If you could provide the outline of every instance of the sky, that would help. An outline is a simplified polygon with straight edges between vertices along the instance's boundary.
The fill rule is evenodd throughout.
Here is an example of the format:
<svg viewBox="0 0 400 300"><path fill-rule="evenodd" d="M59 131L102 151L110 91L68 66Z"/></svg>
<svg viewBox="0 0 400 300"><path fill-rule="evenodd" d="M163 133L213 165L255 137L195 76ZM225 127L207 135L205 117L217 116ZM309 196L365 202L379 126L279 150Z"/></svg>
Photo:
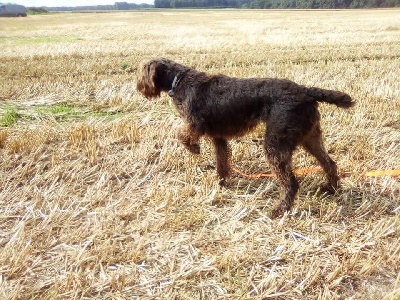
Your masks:
<svg viewBox="0 0 400 300"><path fill-rule="evenodd" d="M79 0L75 1L67 0L0 0L1 3L10 3L19 4L30 7L33 6L39 7L42 6L54 7L63 6L75 6L96 5L108 5L113 4L116 2L124 2L140 4L141 3L154 4L154 0Z"/></svg>

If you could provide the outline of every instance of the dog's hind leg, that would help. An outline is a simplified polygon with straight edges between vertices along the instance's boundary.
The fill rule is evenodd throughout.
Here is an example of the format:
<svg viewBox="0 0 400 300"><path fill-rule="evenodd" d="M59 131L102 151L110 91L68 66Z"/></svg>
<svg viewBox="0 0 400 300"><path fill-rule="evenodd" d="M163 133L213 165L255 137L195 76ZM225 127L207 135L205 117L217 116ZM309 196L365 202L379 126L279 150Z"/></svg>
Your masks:
<svg viewBox="0 0 400 300"><path fill-rule="evenodd" d="M215 137L213 139L213 143L215 148L216 154L217 172L221 180L219 184L223 185L225 180L229 175L230 171L230 159L231 153L227 140L223 138L217 137L219 138Z"/></svg>
<svg viewBox="0 0 400 300"><path fill-rule="evenodd" d="M267 132L265 139L265 149L267 158L283 188L284 195L280 202L273 210L271 214L272 218L280 217L285 211L289 211L292 206L299 187L299 185L291 168L291 161L293 152L295 148L288 140L279 138L278 136L270 136Z"/></svg>
<svg viewBox="0 0 400 300"><path fill-rule="evenodd" d="M323 143L322 134L319 123L312 128L312 129L303 139L301 143L304 148L307 151L316 158L322 167L327 176L328 184L323 187L324 190L333 194L337 188L339 184L339 180L336 163L332 160L326 151Z"/></svg>

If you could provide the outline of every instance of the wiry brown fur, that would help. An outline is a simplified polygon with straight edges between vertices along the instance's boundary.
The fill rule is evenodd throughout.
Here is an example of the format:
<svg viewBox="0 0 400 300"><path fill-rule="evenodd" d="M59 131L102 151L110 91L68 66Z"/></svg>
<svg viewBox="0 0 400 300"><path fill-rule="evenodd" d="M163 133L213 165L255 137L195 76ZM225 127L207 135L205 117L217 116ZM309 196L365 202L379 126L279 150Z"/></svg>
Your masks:
<svg viewBox="0 0 400 300"><path fill-rule="evenodd" d="M264 145L267 158L283 187L285 196L273 211L272 216L276 217L291 209L298 187L298 183L292 171L291 162L292 154L297 146L301 145L318 160L326 174L328 180L327 189L333 193L337 188L339 179L335 162L328 155L324 147L321 132L318 102L325 102L334 104L339 107L348 108L354 104L350 96L342 92L302 86L288 80L272 78L259 79L255 78L246 79L234 78L222 75L210 75L187 67L166 59L156 59L148 62L144 65L138 77L137 88L146 98L159 97L161 92L167 92L171 90L175 78L176 82L173 91L172 99L184 122L178 132L178 138L191 153L200 154L199 140L203 135L211 138L215 146L217 165L217 172L222 181L228 177L230 172L230 151L227 139L244 135L252 129L260 122L264 122L266 126Z"/></svg>

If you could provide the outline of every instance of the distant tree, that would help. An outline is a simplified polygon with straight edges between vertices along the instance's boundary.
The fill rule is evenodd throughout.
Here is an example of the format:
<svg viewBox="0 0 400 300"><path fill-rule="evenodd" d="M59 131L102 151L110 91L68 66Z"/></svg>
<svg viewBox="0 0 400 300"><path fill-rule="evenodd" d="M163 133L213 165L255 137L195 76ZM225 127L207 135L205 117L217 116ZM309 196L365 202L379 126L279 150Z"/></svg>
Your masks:
<svg viewBox="0 0 400 300"><path fill-rule="evenodd" d="M115 2L114 7L115 5L115 9L120 10L126 10L130 9L130 5L126 2Z"/></svg>
<svg viewBox="0 0 400 300"><path fill-rule="evenodd" d="M154 7L157 8L169 8L171 7L170 2L172 1L168 0L155 0L154 3Z"/></svg>

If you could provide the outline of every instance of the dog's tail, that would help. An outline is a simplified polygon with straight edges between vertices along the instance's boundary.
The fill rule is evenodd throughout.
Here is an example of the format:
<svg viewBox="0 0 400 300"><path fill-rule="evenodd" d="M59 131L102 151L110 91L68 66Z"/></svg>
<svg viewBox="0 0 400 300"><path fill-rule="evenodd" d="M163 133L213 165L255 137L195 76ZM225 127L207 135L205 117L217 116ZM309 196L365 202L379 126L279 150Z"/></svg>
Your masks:
<svg viewBox="0 0 400 300"><path fill-rule="evenodd" d="M319 102L324 102L332 104L334 104L339 107L345 108L349 108L353 106L354 106L355 103L349 95L343 92L332 90L327 90L314 87L310 87L312 88L308 88L307 94Z"/></svg>

